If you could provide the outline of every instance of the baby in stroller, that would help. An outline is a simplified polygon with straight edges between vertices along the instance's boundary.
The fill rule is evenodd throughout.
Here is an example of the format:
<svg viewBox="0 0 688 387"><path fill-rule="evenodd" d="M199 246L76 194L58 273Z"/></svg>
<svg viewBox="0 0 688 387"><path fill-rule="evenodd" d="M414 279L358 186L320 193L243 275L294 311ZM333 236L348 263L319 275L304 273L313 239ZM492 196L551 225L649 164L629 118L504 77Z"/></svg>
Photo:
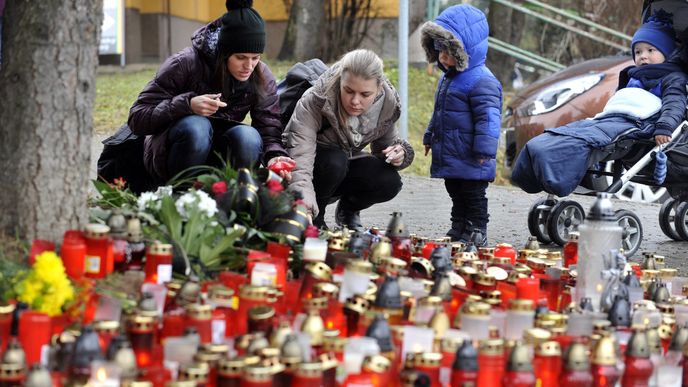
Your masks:
<svg viewBox="0 0 688 387"><path fill-rule="evenodd" d="M609 101L602 112L593 118L546 130L543 134L530 140L519 154L512 172L512 181L528 193L546 192L561 197L570 195L583 180L589 167L606 157L595 150L605 149L619 139L633 139L652 140L658 145L669 142L673 131L684 120L687 98L686 85L688 77L682 70L679 50L676 50L676 41L671 15L659 9L634 34L631 45L631 50L635 65L623 70L619 77L619 88Z"/></svg>

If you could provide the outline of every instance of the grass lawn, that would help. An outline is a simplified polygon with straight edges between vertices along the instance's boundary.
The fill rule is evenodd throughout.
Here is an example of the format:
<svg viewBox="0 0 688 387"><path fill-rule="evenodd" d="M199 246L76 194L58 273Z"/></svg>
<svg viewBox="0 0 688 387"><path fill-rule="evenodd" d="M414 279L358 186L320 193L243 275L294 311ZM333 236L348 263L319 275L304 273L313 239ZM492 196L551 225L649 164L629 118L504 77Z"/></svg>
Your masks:
<svg viewBox="0 0 688 387"><path fill-rule="evenodd" d="M142 89L153 77L158 67L157 65L135 65L123 69L107 67L102 67L97 77L97 91L94 117L95 133L100 134L112 133L127 120L129 109ZM404 172L422 176L429 176L430 158L423 155L422 137L432 113L434 99L434 95L441 72L437 69L430 75L425 69L409 67L409 100L408 133L410 141L416 152L415 162ZM267 62L278 80L284 77L291 64L284 62ZM389 79L397 86L398 74L396 66L390 63L387 67L386 72ZM507 182L502 178L498 167L497 183ZM501 154L498 158L498 165L501 165Z"/></svg>

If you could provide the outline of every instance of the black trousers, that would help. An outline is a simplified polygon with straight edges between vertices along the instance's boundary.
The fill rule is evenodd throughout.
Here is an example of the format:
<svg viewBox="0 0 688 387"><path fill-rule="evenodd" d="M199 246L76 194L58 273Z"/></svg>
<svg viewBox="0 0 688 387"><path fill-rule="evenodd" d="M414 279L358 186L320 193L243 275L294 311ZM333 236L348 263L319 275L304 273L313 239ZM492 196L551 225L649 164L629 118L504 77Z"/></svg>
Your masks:
<svg viewBox="0 0 688 387"><path fill-rule="evenodd" d="M313 173L313 182L319 213L314 222L318 226L324 224L325 207L339 198L341 206L350 211L358 211L368 208L374 204L384 202L392 199L400 192L402 185L401 178L397 170L392 166L379 158L371 156L349 159L348 153L337 147L318 145L316 151Z"/></svg>
<svg viewBox="0 0 688 387"><path fill-rule="evenodd" d="M454 179L444 179L445 187L452 201L451 219L452 223L452 229L461 233L465 231L469 232L473 230L464 230L466 226L470 223L472 227L485 231L489 220L488 207L488 201L486 195L486 190L489 183L485 181Z"/></svg>

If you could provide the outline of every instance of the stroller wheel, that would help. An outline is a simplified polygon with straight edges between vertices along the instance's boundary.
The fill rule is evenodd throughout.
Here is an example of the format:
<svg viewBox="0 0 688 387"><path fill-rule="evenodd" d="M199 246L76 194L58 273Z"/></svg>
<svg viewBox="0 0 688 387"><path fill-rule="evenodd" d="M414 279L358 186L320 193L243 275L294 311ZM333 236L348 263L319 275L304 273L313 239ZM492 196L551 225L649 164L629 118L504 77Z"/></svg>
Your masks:
<svg viewBox="0 0 688 387"><path fill-rule="evenodd" d="M616 210L617 222L622 228L622 247L626 256L629 257L633 255L639 248L642 241L643 233L641 222L639 218L634 212L627 210Z"/></svg>
<svg viewBox="0 0 688 387"><path fill-rule="evenodd" d="M551 243L551 240L548 234L547 226L547 219L552 206L556 204L556 199L544 198L540 198L535 201L529 210L528 217L528 228L531 235L535 236L540 243L545 244Z"/></svg>
<svg viewBox="0 0 688 387"><path fill-rule="evenodd" d="M558 203L552 207L551 211L547 219L547 229L550 237L553 242L561 246L562 246L568 241L570 232L576 231L585 218L585 213L583 208L578 202L567 200Z"/></svg>
<svg viewBox="0 0 688 387"><path fill-rule="evenodd" d="M677 209L681 203L681 202L671 198L665 201L662 205L659 212L659 224L661 229L665 235L674 240L679 241L683 240L681 236L678 233L675 224L677 217Z"/></svg>
<svg viewBox="0 0 688 387"><path fill-rule="evenodd" d="M683 241L688 241L688 202L680 202L676 208L675 213L675 218L674 223L676 232Z"/></svg>

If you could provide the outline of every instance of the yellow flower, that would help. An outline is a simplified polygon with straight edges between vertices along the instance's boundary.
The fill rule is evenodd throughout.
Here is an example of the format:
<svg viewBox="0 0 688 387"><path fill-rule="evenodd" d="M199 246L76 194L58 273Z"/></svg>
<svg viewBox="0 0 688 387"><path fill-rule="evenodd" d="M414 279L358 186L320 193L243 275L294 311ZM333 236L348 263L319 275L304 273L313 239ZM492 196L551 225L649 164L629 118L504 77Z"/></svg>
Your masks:
<svg viewBox="0 0 688 387"><path fill-rule="evenodd" d="M59 257L53 252L45 252L37 256L32 269L24 279L17 286L18 299L29 304L32 309L49 314L53 316L61 314L63 305L74 298L74 291L70 281L66 276L63 264Z"/></svg>

